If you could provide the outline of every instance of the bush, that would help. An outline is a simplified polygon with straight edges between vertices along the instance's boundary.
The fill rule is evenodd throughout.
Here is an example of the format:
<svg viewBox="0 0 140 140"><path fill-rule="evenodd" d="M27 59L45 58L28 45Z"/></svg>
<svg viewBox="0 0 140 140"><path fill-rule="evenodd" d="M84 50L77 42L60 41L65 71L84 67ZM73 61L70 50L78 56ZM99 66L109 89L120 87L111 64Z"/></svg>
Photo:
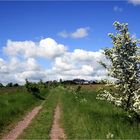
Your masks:
<svg viewBox="0 0 140 140"><path fill-rule="evenodd" d="M1 82L0 84L0 88L4 87L4 86Z"/></svg>
<svg viewBox="0 0 140 140"><path fill-rule="evenodd" d="M7 84L6 87L12 87L13 85L13 83L11 82Z"/></svg>
<svg viewBox="0 0 140 140"><path fill-rule="evenodd" d="M26 82L25 86L28 92L32 94L37 98L42 99L40 100L44 100L44 98L40 96L40 87L39 89L40 85L39 83L35 83L29 82L26 78Z"/></svg>

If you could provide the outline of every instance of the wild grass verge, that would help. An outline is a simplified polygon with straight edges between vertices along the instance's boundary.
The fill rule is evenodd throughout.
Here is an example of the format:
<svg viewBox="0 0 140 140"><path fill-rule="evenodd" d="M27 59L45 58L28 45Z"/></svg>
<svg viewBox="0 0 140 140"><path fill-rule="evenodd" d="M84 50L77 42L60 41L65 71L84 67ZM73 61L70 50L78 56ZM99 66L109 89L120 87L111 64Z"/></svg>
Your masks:
<svg viewBox="0 0 140 140"><path fill-rule="evenodd" d="M61 104L62 112L61 122L66 134L68 139L107 139L105 138L112 139L110 138L117 139L140 139L140 122L138 122L134 120L129 119L126 115L124 111L119 108L114 107L113 105L104 101L96 100L97 91L88 90L84 88L79 93L78 97L84 98L85 99L80 101L75 98L75 94L68 90L63 91L61 97Z"/></svg>
<svg viewBox="0 0 140 140"><path fill-rule="evenodd" d="M25 115L25 113L32 109L34 106L42 102L40 100L31 94L27 92L25 88L21 87L22 88L17 87L19 88L12 87L14 88L10 88L2 89L0 91L0 137L2 137L2 135L8 132L13 126L17 122ZM41 93L41 95L45 97L46 95L46 90L42 90Z"/></svg>

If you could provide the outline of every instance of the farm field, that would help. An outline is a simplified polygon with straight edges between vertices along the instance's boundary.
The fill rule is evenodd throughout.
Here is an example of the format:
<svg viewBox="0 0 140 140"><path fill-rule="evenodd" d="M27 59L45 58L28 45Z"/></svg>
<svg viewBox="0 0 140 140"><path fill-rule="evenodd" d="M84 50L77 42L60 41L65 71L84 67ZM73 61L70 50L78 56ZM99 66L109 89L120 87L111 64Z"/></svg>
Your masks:
<svg viewBox="0 0 140 140"><path fill-rule="evenodd" d="M66 86L60 85L54 88L51 88L44 102L41 111L37 115L32 121L31 123L17 139L49 139L53 121L54 117L54 111L58 103L60 105L61 113L59 124L64 130L67 139L123 139L140 139L140 122L131 119L127 117L125 112L120 108L115 107L109 103L105 101L96 100L96 96L99 88L104 85L91 85L93 86L88 85L84 85L81 89L77 91L78 86ZM35 102L38 104L40 102ZM31 105L30 106L31 109Z"/></svg>

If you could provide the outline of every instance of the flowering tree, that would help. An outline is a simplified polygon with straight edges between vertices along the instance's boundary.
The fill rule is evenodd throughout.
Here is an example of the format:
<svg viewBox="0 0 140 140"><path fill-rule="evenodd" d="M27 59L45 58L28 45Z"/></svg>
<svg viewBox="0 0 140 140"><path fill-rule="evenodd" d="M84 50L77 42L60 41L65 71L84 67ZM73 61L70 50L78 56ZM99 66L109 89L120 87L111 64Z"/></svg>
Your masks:
<svg viewBox="0 0 140 140"><path fill-rule="evenodd" d="M114 103L116 105L121 107L126 110L129 114L132 113L135 115L140 116L140 55L139 50L140 48L137 46L138 40L135 39L131 37L129 32L128 31L128 24L116 22L115 21L114 25L117 31L116 35L110 34L108 35L112 38L113 47L104 49L104 53L107 59L110 60L110 65L108 65L102 62L100 62L108 71L108 75L116 79L115 82L110 83L118 90L109 91L105 90L97 96L98 99L107 100L110 102Z"/></svg>

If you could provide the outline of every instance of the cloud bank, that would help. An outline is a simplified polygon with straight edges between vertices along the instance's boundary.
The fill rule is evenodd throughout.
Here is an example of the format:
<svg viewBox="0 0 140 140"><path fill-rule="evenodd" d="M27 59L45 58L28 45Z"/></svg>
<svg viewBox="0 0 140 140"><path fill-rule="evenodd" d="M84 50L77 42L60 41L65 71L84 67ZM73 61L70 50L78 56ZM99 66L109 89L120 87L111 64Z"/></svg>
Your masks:
<svg viewBox="0 0 140 140"><path fill-rule="evenodd" d="M103 79L107 78L107 73L105 69L97 62L101 60L108 62L107 61L101 50L94 52L84 50L80 49L76 49L71 52L68 49L65 45L57 43L54 39L50 38L44 38L46 39L42 39L38 42L28 41L16 41L8 40L6 45L3 49L4 54L7 55L7 59L0 58L0 78L1 76L0 82L5 84L11 82L23 84L25 82L25 78L35 82L39 81L41 78L43 81L52 80L58 80L61 78L65 80L68 79L81 78L89 80L96 80ZM48 60L52 66L48 68L42 66L39 61L38 58L40 58L44 60L43 62L47 61L46 62L46 66L47 66Z"/></svg>
<svg viewBox="0 0 140 140"><path fill-rule="evenodd" d="M56 57L60 56L64 54L66 50L66 47L65 46L61 44L56 44L58 43L54 40L50 38L48 38L40 40L40 42L26 41L21 42L19 41L14 41L8 40L6 47L4 47L4 52L9 56L23 56L24 58L37 57L51 58L52 59Z"/></svg>

